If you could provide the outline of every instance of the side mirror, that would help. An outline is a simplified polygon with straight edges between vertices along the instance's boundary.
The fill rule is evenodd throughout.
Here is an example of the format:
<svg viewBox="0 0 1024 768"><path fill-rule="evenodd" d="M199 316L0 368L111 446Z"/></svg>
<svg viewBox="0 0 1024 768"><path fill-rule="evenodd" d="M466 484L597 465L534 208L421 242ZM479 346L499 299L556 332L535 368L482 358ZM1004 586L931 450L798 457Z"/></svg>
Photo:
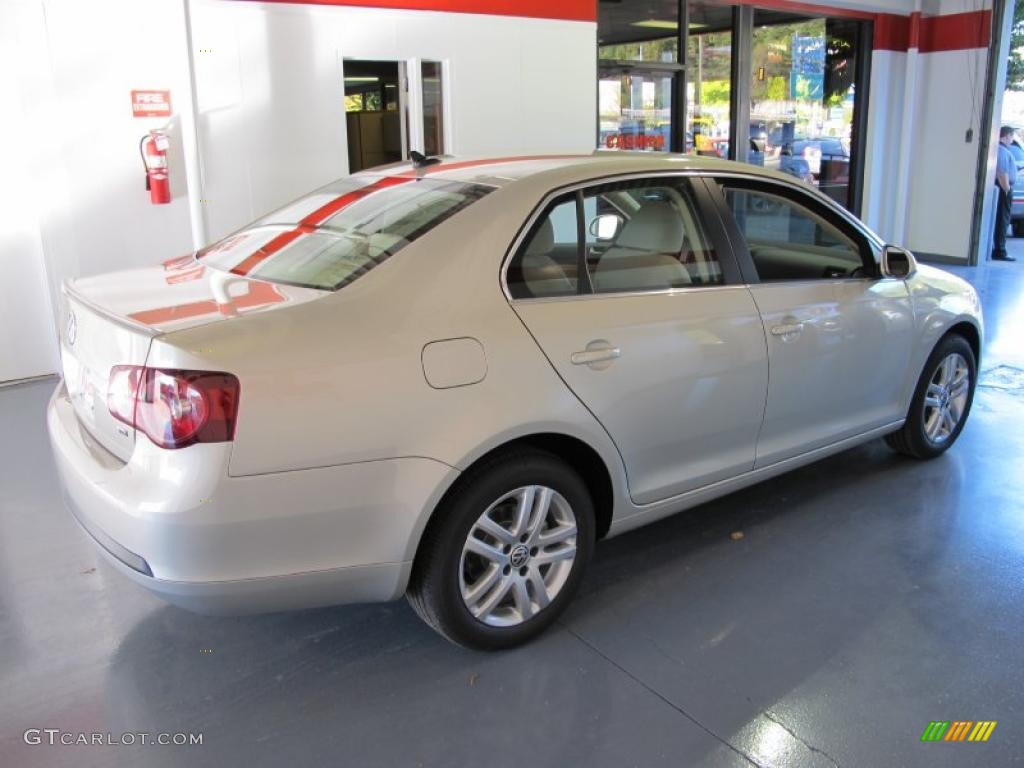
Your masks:
<svg viewBox="0 0 1024 768"><path fill-rule="evenodd" d="M621 217L615 214L604 214L596 217L591 221L588 227L590 234L600 241L609 241L614 239L617 235L622 225L623 221Z"/></svg>
<svg viewBox="0 0 1024 768"><path fill-rule="evenodd" d="M909 278L916 272L917 266L916 259L910 251L894 245L887 245L883 248L881 262L881 271L883 276L901 279Z"/></svg>

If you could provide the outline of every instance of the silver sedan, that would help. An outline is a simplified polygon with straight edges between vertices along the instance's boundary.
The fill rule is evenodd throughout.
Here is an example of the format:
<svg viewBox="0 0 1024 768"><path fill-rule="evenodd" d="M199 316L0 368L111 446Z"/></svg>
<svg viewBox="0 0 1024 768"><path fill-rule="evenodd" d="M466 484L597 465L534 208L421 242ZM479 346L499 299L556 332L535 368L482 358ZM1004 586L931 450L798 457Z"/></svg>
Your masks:
<svg viewBox="0 0 1024 768"><path fill-rule="evenodd" d="M978 295L966 283L884 243L845 210L787 175L706 158L600 154L423 163L357 174L315 192L199 252L146 269L78 280L65 287L62 382L48 407L49 431L69 508L118 570L169 601L203 612L245 612L407 597L427 623L457 643L480 648L506 648L535 636L554 621L576 590L596 542L883 435L897 451L927 460L954 444L970 411L983 337Z"/></svg>

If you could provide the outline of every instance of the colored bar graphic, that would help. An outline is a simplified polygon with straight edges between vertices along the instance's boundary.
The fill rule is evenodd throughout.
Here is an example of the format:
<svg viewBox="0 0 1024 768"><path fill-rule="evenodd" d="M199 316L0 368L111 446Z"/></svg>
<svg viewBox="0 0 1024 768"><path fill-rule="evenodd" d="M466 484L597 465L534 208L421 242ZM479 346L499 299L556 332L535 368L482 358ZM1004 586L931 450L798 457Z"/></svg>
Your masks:
<svg viewBox="0 0 1024 768"><path fill-rule="evenodd" d="M944 740L947 741L963 741L966 737L973 722L967 721L954 721Z"/></svg>
<svg viewBox="0 0 1024 768"><path fill-rule="evenodd" d="M987 741L992 732L997 724L997 721L978 721L968 740L971 741Z"/></svg>
<svg viewBox="0 0 1024 768"><path fill-rule="evenodd" d="M954 742L961 742L966 741L979 742L988 741L998 721L930 721L920 739L923 742L935 742L939 741Z"/></svg>

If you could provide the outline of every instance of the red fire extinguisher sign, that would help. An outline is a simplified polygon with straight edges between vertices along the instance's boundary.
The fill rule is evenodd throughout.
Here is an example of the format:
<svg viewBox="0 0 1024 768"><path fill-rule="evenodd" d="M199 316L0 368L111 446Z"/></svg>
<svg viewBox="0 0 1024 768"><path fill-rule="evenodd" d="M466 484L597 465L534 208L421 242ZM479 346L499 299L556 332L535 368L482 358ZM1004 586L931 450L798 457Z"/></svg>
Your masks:
<svg viewBox="0 0 1024 768"><path fill-rule="evenodd" d="M131 96L133 117L170 117L172 113L170 90L131 90Z"/></svg>

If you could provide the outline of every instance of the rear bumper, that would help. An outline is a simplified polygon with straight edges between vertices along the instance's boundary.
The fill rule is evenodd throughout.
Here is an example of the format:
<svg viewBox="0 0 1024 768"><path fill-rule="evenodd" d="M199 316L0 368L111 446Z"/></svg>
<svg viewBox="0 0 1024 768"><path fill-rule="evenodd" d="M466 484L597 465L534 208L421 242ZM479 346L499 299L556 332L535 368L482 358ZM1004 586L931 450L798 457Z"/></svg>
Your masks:
<svg viewBox="0 0 1024 768"><path fill-rule="evenodd" d="M141 437L130 460L125 464L103 450L81 428L62 384L51 399L46 420L66 504L112 565L129 578L172 603L202 613L234 614L395 599L405 591L417 542L429 512L458 471L430 459L399 459L239 478L226 474L231 444L202 444L165 452Z"/></svg>

